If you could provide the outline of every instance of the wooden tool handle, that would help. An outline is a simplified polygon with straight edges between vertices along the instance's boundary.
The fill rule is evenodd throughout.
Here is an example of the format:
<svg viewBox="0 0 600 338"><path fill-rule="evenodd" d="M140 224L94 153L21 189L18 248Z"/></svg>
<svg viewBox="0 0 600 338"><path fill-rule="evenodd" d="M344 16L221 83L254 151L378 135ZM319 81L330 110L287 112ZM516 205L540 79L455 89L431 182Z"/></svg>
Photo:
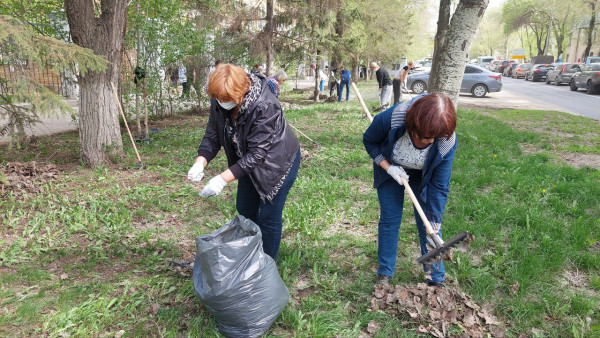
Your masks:
<svg viewBox="0 0 600 338"><path fill-rule="evenodd" d="M119 97L115 88L112 82L110 82L111 87L114 95L117 102L118 107L129 135L131 141L138 159L139 163L142 163L141 158L137 149L136 145L129 128L127 122L127 121L120 103Z"/></svg>
<svg viewBox="0 0 600 338"><path fill-rule="evenodd" d="M408 193L413 204L420 216L425 226L426 232L429 235L435 234L435 232L432 227L420 205L414 193L410 187L409 183L407 179L400 177L402 178L400 178L405 188Z"/></svg>
<svg viewBox="0 0 600 338"><path fill-rule="evenodd" d="M373 120L373 118L365 104L363 99L355 83L353 82L352 81L351 85L362 107L365 112L366 116L369 120L371 123Z"/></svg>

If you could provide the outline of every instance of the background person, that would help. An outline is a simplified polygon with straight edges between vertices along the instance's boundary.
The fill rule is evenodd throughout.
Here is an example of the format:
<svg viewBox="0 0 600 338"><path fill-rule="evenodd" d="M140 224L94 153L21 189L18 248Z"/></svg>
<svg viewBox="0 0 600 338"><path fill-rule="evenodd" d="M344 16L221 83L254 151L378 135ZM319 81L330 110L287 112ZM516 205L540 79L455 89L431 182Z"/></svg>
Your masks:
<svg viewBox="0 0 600 338"><path fill-rule="evenodd" d="M405 190L400 177L407 179L432 227L441 240L441 225L448 196L452 166L456 147L456 111L451 101L445 94L439 93L423 94L401 104L394 106L375 116L373 121L363 135L363 143L368 153L374 161L374 186L377 190L380 207L380 216L378 228L378 264L377 277L379 283L388 283L395 272L399 231L403 213ZM423 265L425 274L430 276L426 283L439 287L445 280L444 263L440 261L432 264ZM432 243L432 239L427 235L422 220L415 209L414 211L422 255L428 252L427 243Z"/></svg>
<svg viewBox="0 0 600 338"><path fill-rule="evenodd" d="M337 70L336 68L331 68L329 74L330 72L329 81L330 95L328 96L332 97L334 92L337 94L339 90L340 86L340 80L338 79Z"/></svg>
<svg viewBox="0 0 600 338"><path fill-rule="evenodd" d="M325 83L328 79L327 74L326 76L326 71L324 72L321 68L319 71L319 80L320 78L319 85L319 89L320 93L323 93L324 91Z"/></svg>
<svg viewBox="0 0 600 338"><path fill-rule="evenodd" d="M208 92L211 98L210 114L203 139L198 149L198 156L188 173L188 179L198 183L204 177L204 169L223 147L227 158L229 168L210 179L199 195L203 197L213 197L220 194L223 188L234 180L238 180L236 207L238 213L255 222L261 228L264 252L276 260L280 246L282 225L282 212L290 189L295 181L300 163L300 148L298 140L286 121L279 102L270 91L264 80L253 74L246 73L242 68L229 64L220 64L210 76Z"/></svg>
<svg viewBox="0 0 600 338"><path fill-rule="evenodd" d="M288 77L284 70L280 70L270 77L267 77L266 81L268 86L270 90L275 96L277 98L278 98L280 91L280 85L284 83L287 79Z"/></svg>
<svg viewBox="0 0 600 338"><path fill-rule="evenodd" d="M340 68L340 74L341 80L339 88L338 97L338 102L341 102L344 86L346 89L346 101L350 100L349 99L349 90L351 78L351 72L350 70L346 70L344 66L340 64L339 70Z"/></svg>
<svg viewBox="0 0 600 338"><path fill-rule="evenodd" d="M393 104L396 105L402 97L402 87L406 87L406 79L410 70L415 69L414 62L412 60L408 62L407 66L405 66L399 71L395 77L393 82L394 100Z"/></svg>
<svg viewBox="0 0 600 338"><path fill-rule="evenodd" d="M392 91L392 82L390 78L389 74L387 70L383 68L378 66L377 62L371 62L370 67L371 71L376 71L376 77L378 82L379 88L380 105L377 110L382 110L387 108L390 104L391 97Z"/></svg>
<svg viewBox="0 0 600 338"><path fill-rule="evenodd" d="M182 93L180 98L184 98L189 97L190 89L190 85L187 80L187 76L186 74L187 70L185 66L181 65L178 69L178 73L179 81L181 82L182 86Z"/></svg>

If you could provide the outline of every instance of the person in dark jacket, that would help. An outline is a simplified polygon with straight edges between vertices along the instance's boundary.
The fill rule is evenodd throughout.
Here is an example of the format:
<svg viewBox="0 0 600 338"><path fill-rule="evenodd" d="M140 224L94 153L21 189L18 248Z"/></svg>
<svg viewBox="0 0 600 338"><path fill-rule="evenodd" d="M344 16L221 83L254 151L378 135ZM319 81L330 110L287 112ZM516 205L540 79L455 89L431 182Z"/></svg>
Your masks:
<svg viewBox="0 0 600 338"><path fill-rule="evenodd" d="M452 165L456 148L456 112L451 100L443 93L431 93L418 96L394 106L375 116L374 120L363 135L363 143L368 153L374 161L374 186L377 190L380 207L380 217L378 229L378 258L379 266L377 272L378 282L387 284L395 271L399 231L402 218L404 198L404 188L400 177L407 179L432 227L441 242L441 224L448 197ZM444 264L440 261L432 264L423 265L428 285L440 286L445 280ZM421 254L428 253L427 244L434 246L432 237L427 236L422 220L414 210L420 242Z"/></svg>
<svg viewBox="0 0 600 338"><path fill-rule="evenodd" d="M223 147L227 158L229 168L212 178L200 193L201 197L213 197L219 194L227 184L237 179L238 183L236 206L238 212L256 223L261 228L264 252L276 260L281 240L282 226L282 212L289 192L296 178L300 164L300 148L298 140L284 117L280 104L270 90L264 78L251 73L246 73L242 68L229 64L220 64L210 76L208 90L211 100L210 114L205 133L198 150L198 156L188 173L188 179L197 182L204 177L204 169Z"/></svg>
<svg viewBox="0 0 600 338"><path fill-rule="evenodd" d="M387 70L381 67L375 62L371 62L370 67L371 71L376 71L376 77L378 82L379 90L380 101L380 105L377 109L378 111L386 109L389 107L391 98L392 90L392 81Z"/></svg>

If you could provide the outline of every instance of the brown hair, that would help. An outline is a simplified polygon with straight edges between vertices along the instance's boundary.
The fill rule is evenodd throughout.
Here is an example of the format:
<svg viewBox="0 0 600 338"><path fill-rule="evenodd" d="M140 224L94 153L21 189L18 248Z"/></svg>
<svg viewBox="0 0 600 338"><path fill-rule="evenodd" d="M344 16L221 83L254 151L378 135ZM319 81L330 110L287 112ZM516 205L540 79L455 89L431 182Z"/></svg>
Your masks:
<svg viewBox="0 0 600 338"><path fill-rule="evenodd" d="M445 94L436 92L420 98L413 103L406 113L406 126L409 132L414 132L420 138L435 138L444 137L448 140L455 131L457 121L455 108L449 97Z"/></svg>
<svg viewBox="0 0 600 338"><path fill-rule="evenodd" d="M240 67L230 64L223 63L218 65L209 77L208 88L208 93L211 98L215 98L222 102L234 101L238 106L242 102L245 95L249 90L251 82L246 72Z"/></svg>

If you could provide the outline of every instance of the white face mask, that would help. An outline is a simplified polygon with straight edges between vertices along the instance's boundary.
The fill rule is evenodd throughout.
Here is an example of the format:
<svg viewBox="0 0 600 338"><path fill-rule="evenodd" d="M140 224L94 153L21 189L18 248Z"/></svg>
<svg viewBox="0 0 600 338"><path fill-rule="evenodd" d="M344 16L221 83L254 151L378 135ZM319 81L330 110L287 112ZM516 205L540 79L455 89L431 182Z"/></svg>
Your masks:
<svg viewBox="0 0 600 338"><path fill-rule="evenodd" d="M230 110L237 106L238 105L234 102L233 101L229 102L222 102L217 99L218 103L222 108L226 110Z"/></svg>

